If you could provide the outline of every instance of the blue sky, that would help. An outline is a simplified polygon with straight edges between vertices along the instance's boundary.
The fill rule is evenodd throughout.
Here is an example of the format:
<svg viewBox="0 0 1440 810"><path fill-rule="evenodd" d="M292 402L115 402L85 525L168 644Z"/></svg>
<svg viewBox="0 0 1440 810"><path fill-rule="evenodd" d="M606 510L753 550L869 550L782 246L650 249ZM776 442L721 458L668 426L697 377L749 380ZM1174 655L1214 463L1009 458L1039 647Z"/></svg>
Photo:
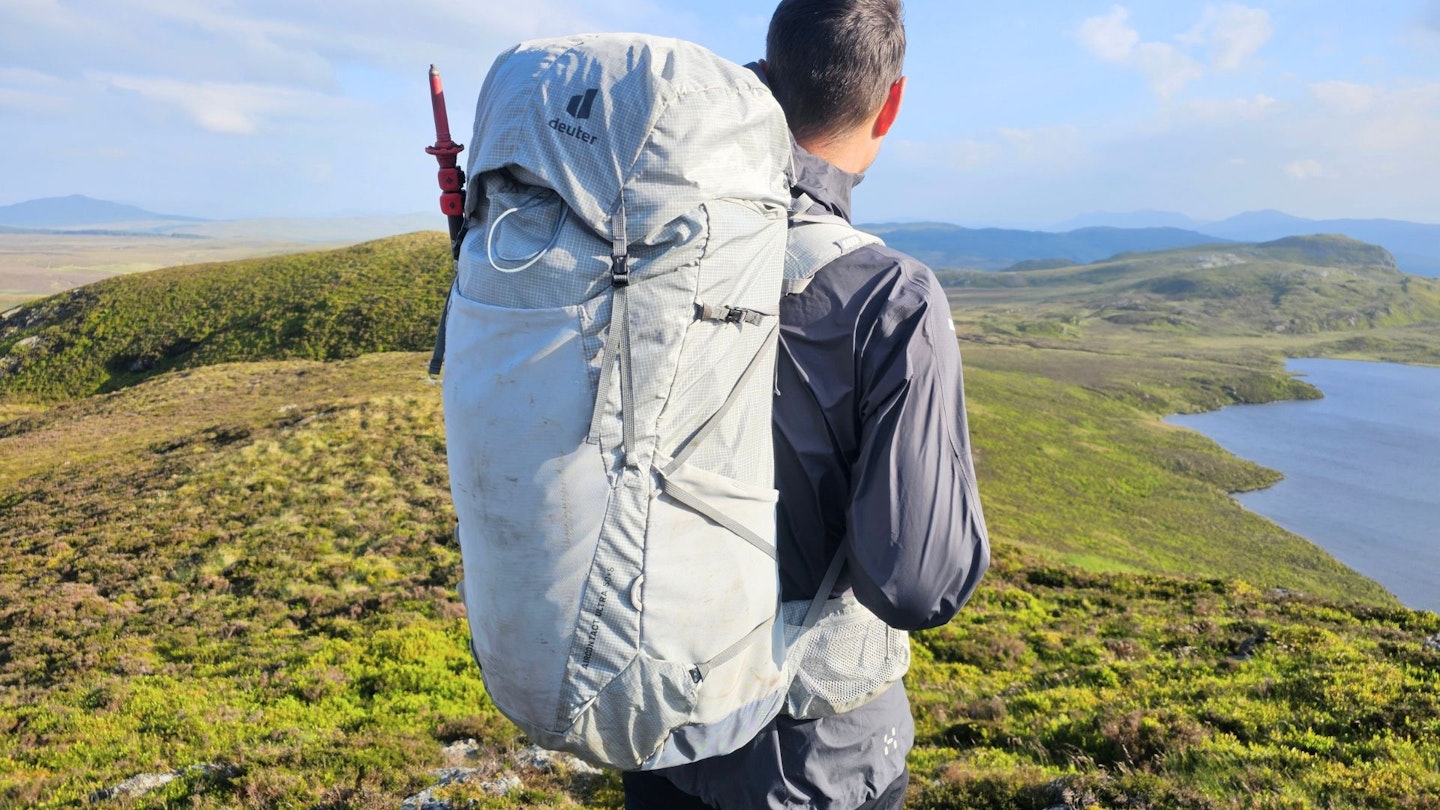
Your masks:
<svg viewBox="0 0 1440 810"><path fill-rule="evenodd" d="M1389 217L1440 223L1440 0L1392 0L1366 4L1328 0L1218 3L1176 1L981 3L968 0L909 0L909 93L900 120L855 201L863 221L928 219L968 224L1048 225L1085 212L1162 209L1210 220L1265 207L1311 217ZM432 139L424 73L433 60L444 74L455 137L468 142L475 95L495 53L519 39L587 30L634 30L693 39L738 62L760 56L772 0L691 3L674 0L521 0L517 2L319 0L0 0L0 204L74 193L134 203L164 212L211 217L408 213L433 209L433 160L421 151Z"/></svg>

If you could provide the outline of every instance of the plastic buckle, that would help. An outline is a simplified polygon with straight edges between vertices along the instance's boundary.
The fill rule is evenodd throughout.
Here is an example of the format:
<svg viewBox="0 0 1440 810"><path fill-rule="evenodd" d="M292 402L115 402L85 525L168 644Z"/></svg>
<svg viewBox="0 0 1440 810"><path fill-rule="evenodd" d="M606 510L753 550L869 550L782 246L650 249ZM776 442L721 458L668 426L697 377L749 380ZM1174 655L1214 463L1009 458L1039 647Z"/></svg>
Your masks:
<svg viewBox="0 0 1440 810"><path fill-rule="evenodd" d="M629 282L627 255L623 254L612 257L612 265L611 269L612 281L612 285L618 287L628 286Z"/></svg>

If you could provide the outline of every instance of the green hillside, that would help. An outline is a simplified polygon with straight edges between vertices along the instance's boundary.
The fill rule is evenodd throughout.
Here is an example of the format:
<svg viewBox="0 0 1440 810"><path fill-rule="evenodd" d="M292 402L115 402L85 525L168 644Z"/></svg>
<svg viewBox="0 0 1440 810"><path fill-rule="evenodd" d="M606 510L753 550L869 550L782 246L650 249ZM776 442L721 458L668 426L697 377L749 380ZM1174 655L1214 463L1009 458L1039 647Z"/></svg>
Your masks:
<svg viewBox="0 0 1440 810"><path fill-rule="evenodd" d="M440 234L424 233L376 241L341 250L175 268L112 278L27 305L0 322L0 394L49 401L113 390L166 371L234 361L288 358L327 360L354 357L367 352L423 349L433 342L438 316L449 282L448 243Z"/></svg>
<svg viewBox="0 0 1440 810"><path fill-rule="evenodd" d="M1440 281L1403 275L1385 250L1341 237L1294 237L1260 245L1222 245L1145 254L1125 254L1097 264L1050 269L1016 270L1000 274L951 274L947 279L955 286L973 288L979 301L999 299L1026 304L1038 310L1082 314L1125 326L1152 326L1209 334L1298 334L1402 326L1440 320Z"/></svg>
<svg viewBox="0 0 1440 810"><path fill-rule="evenodd" d="M118 807L390 807L439 781L436 768L472 768L469 780L438 791L485 806L620 806L617 777L534 756L488 701L467 650L437 386L424 375L425 353L374 353L376 347L428 348L446 283L445 238L419 234L323 254L158 271L38 302L1 324L0 429L0 776L0 807L76 807L138 774L176 774L168 784ZM1391 352L1440 363L1422 281L1390 276L1359 248L1315 254L1309 244L1271 247L1268 261L1344 279L1335 297L1356 308L1404 283L1415 321L1373 328L1322 325L1310 333L1275 333L1197 316L1194 328L1118 323L1077 295L1088 287L1152 284L1172 259L1124 258L1139 269L1104 280L1043 280L1101 266L991 274L1040 280L1010 289L954 287L980 486L997 562L970 606L949 626L917 635L909 684L919 726L910 805L923 808L1182 807L1440 807L1440 616L1401 609L1387 592L1309 543L1240 508L1227 493L1269 485L1276 474L1228 455L1202 436L1163 424L1161 414L1317 394L1281 371L1282 355L1335 348L1366 357ZM113 360L189 335L196 347L159 356L148 368L115 373Z"/></svg>

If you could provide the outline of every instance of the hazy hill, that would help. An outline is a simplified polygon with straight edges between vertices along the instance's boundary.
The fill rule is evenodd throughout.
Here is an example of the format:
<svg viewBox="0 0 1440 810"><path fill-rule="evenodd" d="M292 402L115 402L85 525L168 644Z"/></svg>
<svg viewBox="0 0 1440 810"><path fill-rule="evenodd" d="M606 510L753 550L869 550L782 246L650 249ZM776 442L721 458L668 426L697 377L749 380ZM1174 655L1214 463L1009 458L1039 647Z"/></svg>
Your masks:
<svg viewBox="0 0 1440 810"><path fill-rule="evenodd" d="M1080 215L1043 229L1049 231L1062 232L1091 227L1144 228L1176 228L1194 231L1203 231L1205 223L1180 213L1160 210L1142 210L1127 212L1095 212Z"/></svg>
<svg viewBox="0 0 1440 810"><path fill-rule="evenodd" d="M197 218L154 213L134 206L100 200L76 194L62 197L37 199L0 207L0 225L28 228L49 228L98 225L117 223L160 221L183 222L197 222Z"/></svg>
<svg viewBox="0 0 1440 810"><path fill-rule="evenodd" d="M339 243L372 240L405 233L429 230L443 231L447 226L444 216L437 212L393 216L275 217L174 224L154 229L158 233L177 236L191 236L218 239L256 239Z"/></svg>
<svg viewBox="0 0 1440 810"><path fill-rule="evenodd" d="M1312 220L1294 217L1277 211L1246 212L1221 222L1206 225L1204 230L1215 235L1242 241L1260 241L1307 233L1336 233L1385 247L1395 256L1400 267L1410 273L1432 277L1440 277L1440 225L1381 219L1350 219Z"/></svg>
<svg viewBox="0 0 1440 810"><path fill-rule="evenodd" d="M887 224L862 224L861 229L882 237L888 245L912 255L936 269L967 268L985 270L998 270L1029 260L1064 259L1079 263L1091 262L1123 252L1152 251L1225 241L1199 233L1173 228L1085 228L1064 233L988 228L974 229L943 223L919 223Z"/></svg>

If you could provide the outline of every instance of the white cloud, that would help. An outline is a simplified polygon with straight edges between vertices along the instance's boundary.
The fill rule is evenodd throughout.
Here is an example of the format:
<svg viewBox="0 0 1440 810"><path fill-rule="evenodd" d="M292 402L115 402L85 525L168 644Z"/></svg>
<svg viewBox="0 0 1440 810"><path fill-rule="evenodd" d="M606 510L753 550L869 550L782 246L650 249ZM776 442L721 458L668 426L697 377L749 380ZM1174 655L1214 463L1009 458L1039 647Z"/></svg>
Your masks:
<svg viewBox="0 0 1440 810"><path fill-rule="evenodd" d="M1377 95L1377 88L1367 85L1337 80L1315 83L1310 86L1311 94L1331 110L1344 115L1356 115L1369 111Z"/></svg>
<svg viewBox="0 0 1440 810"><path fill-rule="evenodd" d="M1184 104L1182 108L1187 117L1191 119L1212 122L1228 122L1240 120L1255 120L1263 118L1275 112L1280 106L1276 99L1263 93L1250 98L1220 99L1205 99L1195 100Z"/></svg>
<svg viewBox="0 0 1440 810"><path fill-rule="evenodd" d="M0 68L0 108L34 112L51 112L64 109L66 105L65 96L59 92L63 83L59 78L43 72L22 68Z"/></svg>
<svg viewBox="0 0 1440 810"><path fill-rule="evenodd" d="M1089 18L1083 21L1078 28L1076 36L1084 47L1100 59L1111 62L1122 63L1129 59L1140 39L1139 33L1127 25L1129 13L1127 9L1119 5L1114 5L1107 14Z"/></svg>
<svg viewBox="0 0 1440 810"><path fill-rule="evenodd" d="M1165 43L1147 42L1136 48L1134 62L1139 71L1144 75L1151 90L1162 99L1169 99L1191 82L1204 77L1204 68L1192 58L1173 46Z"/></svg>
<svg viewBox="0 0 1440 810"><path fill-rule="evenodd" d="M66 105L64 97L24 90L0 87L0 109L8 109L32 112L51 112L64 109Z"/></svg>
<svg viewBox="0 0 1440 810"><path fill-rule="evenodd" d="M72 27L77 21L78 17L62 6L59 0L5 0L0 6L0 12L24 23L60 28Z"/></svg>
<svg viewBox="0 0 1440 810"><path fill-rule="evenodd" d="M1189 31L1175 37L1179 45L1158 41L1143 41L1139 32L1128 25L1129 10L1116 4L1106 14L1084 19L1076 31L1076 38L1090 53L1105 61L1134 68L1144 76L1150 89L1163 100L1173 97L1191 83L1204 78L1207 69L1186 50L1204 47L1208 51L1211 66L1218 71L1234 71L1244 66L1274 34L1268 12L1233 3L1220 6L1208 6L1200 22Z"/></svg>
<svg viewBox="0 0 1440 810"><path fill-rule="evenodd" d="M1267 11L1232 3L1221 6L1208 6L1199 24L1176 39L1185 44L1208 47L1213 68L1222 71L1239 70L1275 34Z"/></svg>
<svg viewBox="0 0 1440 810"><path fill-rule="evenodd" d="M112 87L137 93L146 98L181 108L195 124L208 131L225 134L253 135L266 125L294 118L316 119L325 117L347 103L343 99L307 90L287 87L215 82L194 82L172 79L111 75L91 75Z"/></svg>
<svg viewBox="0 0 1440 810"><path fill-rule="evenodd" d="M899 140L887 145L887 149L902 162L914 166L928 166L966 173L973 172L999 163L1004 155L999 145L968 139L937 143L906 140Z"/></svg>
<svg viewBox="0 0 1440 810"><path fill-rule="evenodd" d="M886 146L903 163L918 168L944 169L964 173L990 172L1026 168L1041 168L1053 172L1068 171L1088 161L1089 155L1082 131L1073 124L1031 128L1003 128L995 130L987 140L968 139L938 142L897 141Z"/></svg>
<svg viewBox="0 0 1440 810"><path fill-rule="evenodd" d="M999 130L1001 141L1011 155L1008 159L1036 166L1050 165L1058 169L1072 168L1085 160L1087 156L1080 129L1072 124L1024 129L1008 128Z"/></svg>
<svg viewBox="0 0 1440 810"><path fill-rule="evenodd" d="M1190 83L1204 77L1204 67L1182 50L1169 43L1150 41L1142 42L1139 32L1128 25L1129 11L1124 6L1114 5L1106 14L1084 19L1076 31L1076 38L1091 54L1105 61L1130 67L1138 71L1145 79L1152 92L1163 99L1169 99Z"/></svg>
<svg viewBox="0 0 1440 810"><path fill-rule="evenodd" d="M1334 177L1333 173L1328 170L1318 161L1312 158L1294 161L1285 165L1283 169L1288 176L1297 181L1304 181L1330 177Z"/></svg>
<svg viewBox="0 0 1440 810"><path fill-rule="evenodd" d="M60 78L50 74L25 68L12 68L0 68L0 84L15 86L40 87L53 87L62 83Z"/></svg>
<svg viewBox="0 0 1440 810"><path fill-rule="evenodd" d="M1336 153L1358 163L1368 163L1373 166L1398 166L1409 163L1413 172L1435 164L1433 158L1434 144L1440 141L1440 82L1409 82L1391 86L1356 85L1342 82L1328 82L1311 87L1312 94L1320 103L1318 125L1337 142Z"/></svg>

